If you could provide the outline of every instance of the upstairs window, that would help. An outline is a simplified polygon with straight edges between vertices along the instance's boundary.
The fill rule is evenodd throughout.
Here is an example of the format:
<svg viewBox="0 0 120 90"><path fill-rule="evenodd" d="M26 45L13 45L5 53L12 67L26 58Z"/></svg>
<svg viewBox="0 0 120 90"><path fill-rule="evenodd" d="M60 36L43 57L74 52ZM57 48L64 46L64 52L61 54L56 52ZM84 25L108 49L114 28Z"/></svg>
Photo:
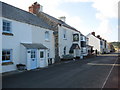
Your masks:
<svg viewBox="0 0 120 90"><path fill-rule="evenodd" d="M50 50L48 50L48 54L47 55L49 59L50 57Z"/></svg>
<svg viewBox="0 0 120 90"><path fill-rule="evenodd" d="M81 47L86 47L86 42L85 41L81 41Z"/></svg>
<svg viewBox="0 0 120 90"><path fill-rule="evenodd" d="M10 62L12 57L12 50L10 49L5 49L7 50L2 50L2 62Z"/></svg>
<svg viewBox="0 0 120 90"><path fill-rule="evenodd" d="M11 22L6 20L3 20L3 32L7 33L11 33Z"/></svg>
<svg viewBox="0 0 120 90"><path fill-rule="evenodd" d="M86 40L84 36L81 36L81 41L85 41Z"/></svg>
<svg viewBox="0 0 120 90"><path fill-rule="evenodd" d="M45 34L45 40L49 40L50 36L49 35L49 31L46 31Z"/></svg>
<svg viewBox="0 0 120 90"><path fill-rule="evenodd" d="M83 36L81 36L81 41L83 41Z"/></svg>
<svg viewBox="0 0 120 90"><path fill-rule="evenodd" d="M103 43L104 42L100 41L100 45L103 45Z"/></svg>
<svg viewBox="0 0 120 90"><path fill-rule="evenodd" d="M66 39L66 30L64 28L63 33L63 39Z"/></svg>

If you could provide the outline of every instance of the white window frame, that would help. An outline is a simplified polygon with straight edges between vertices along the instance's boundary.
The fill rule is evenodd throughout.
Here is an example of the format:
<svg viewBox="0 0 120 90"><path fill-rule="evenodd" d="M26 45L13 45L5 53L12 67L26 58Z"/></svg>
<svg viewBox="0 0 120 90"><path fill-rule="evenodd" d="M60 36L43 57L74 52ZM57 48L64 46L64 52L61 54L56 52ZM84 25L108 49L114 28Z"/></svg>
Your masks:
<svg viewBox="0 0 120 90"><path fill-rule="evenodd" d="M5 20L3 20L2 23L3 27L2 28L3 30L2 31L6 33L12 33L12 28L11 21ZM10 24L9 29L11 30L7 30L5 29L6 30L3 29L4 25L3 23L5 23L3 22L8 23ZM9 26L5 26L5 28L7 27Z"/></svg>
<svg viewBox="0 0 120 90"><path fill-rule="evenodd" d="M49 31L45 31L45 40L49 41L50 39L50 35Z"/></svg>
<svg viewBox="0 0 120 90"><path fill-rule="evenodd" d="M64 29L63 32L63 39L67 39L66 34L67 31Z"/></svg>
<svg viewBox="0 0 120 90"><path fill-rule="evenodd" d="M66 45L63 49L64 56L65 54L66 56L67 47L66 49Z"/></svg>
<svg viewBox="0 0 120 90"><path fill-rule="evenodd" d="M83 41L83 36L81 36L81 41Z"/></svg>
<svg viewBox="0 0 120 90"><path fill-rule="evenodd" d="M3 61L2 59L3 64L5 62L11 62L12 61L12 57L13 51L12 49L2 49L2 51L10 51L10 60L5 60Z"/></svg>
<svg viewBox="0 0 120 90"><path fill-rule="evenodd" d="M44 59L45 57L45 51L44 50L40 50L40 59ZM41 51L43 53L43 57L41 57Z"/></svg>
<svg viewBox="0 0 120 90"><path fill-rule="evenodd" d="M47 55L48 58L50 58L50 50L48 50Z"/></svg>

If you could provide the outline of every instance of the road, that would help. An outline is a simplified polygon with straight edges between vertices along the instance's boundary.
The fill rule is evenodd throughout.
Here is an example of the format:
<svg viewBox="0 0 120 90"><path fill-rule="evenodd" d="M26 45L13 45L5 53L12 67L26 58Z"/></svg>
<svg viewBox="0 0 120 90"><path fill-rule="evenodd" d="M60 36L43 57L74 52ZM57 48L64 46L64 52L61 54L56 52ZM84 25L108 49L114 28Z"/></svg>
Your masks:
<svg viewBox="0 0 120 90"><path fill-rule="evenodd" d="M63 62L59 64L55 64L48 67L49 68L39 69L33 70L16 74L7 75L3 76L3 85L2 83L3 88L120 88L119 78L120 72L118 72L120 69L119 63L118 54L106 54L108 55L103 55L87 59L72 61Z"/></svg>

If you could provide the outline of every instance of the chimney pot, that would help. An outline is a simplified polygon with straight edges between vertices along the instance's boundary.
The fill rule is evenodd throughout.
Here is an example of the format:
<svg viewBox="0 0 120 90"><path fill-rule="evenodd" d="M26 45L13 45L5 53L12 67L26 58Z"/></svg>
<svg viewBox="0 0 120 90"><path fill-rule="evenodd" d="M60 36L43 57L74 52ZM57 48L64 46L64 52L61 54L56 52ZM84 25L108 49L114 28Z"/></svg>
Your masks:
<svg viewBox="0 0 120 90"><path fill-rule="evenodd" d="M66 17L65 16L62 16L58 18L64 22L66 21Z"/></svg>
<svg viewBox="0 0 120 90"><path fill-rule="evenodd" d="M33 3L30 7L29 5L29 12L35 14L39 13L39 11L42 11L42 6L38 3L37 2Z"/></svg>
<svg viewBox="0 0 120 90"><path fill-rule="evenodd" d="M99 34L98 36L97 34L97 38L102 39Z"/></svg>
<svg viewBox="0 0 120 90"><path fill-rule="evenodd" d="M90 33L95 36L95 32Z"/></svg>

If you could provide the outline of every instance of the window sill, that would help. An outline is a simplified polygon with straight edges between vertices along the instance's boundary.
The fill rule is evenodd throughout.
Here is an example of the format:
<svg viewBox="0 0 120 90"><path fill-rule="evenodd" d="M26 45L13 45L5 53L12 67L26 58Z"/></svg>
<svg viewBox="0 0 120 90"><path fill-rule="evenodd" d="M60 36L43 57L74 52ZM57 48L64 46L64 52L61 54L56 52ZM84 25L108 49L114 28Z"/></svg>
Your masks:
<svg viewBox="0 0 120 90"><path fill-rule="evenodd" d="M78 41L72 41L75 42L80 42Z"/></svg>
<svg viewBox="0 0 120 90"><path fill-rule="evenodd" d="M3 62L2 65L9 65L13 64L13 62Z"/></svg>
<svg viewBox="0 0 120 90"><path fill-rule="evenodd" d="M14 36L12 35L14 34L10 33L3 32L2 35L3 35Z"/></svg>
<svg viewBox="0 0 120 90"><path fill-rule="evenodd" d="M63 40L67 40L67 38L63 38Z"/></svg>
<svg viewBox="0 0 120 90"><path fill-rule="evenodd" d="M50 40L45 40L46 42L50 42Z"/></svg>

